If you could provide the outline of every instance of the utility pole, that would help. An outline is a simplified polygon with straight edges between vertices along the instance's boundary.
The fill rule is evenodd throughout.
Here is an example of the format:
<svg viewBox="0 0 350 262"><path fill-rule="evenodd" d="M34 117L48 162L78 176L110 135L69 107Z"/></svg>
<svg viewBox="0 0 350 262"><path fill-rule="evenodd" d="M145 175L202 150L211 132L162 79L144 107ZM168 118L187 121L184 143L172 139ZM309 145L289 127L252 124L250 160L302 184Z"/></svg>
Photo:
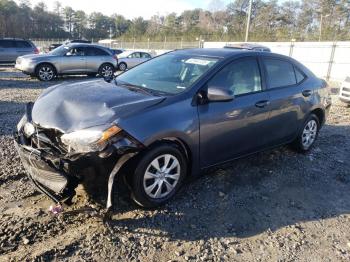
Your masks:
<svg viewBox="0 0 350 262"><path fill-rule="evenodd" d="M247 20L247 25L246 29L245 42L248 42L249 32L250 24L251 16L252 6L253 0L250 0L249 2L249 6Z"/></svg>
<svg viewBox="0 0 350 262"><path fill-rule="evenodd" d="M322 31L323 27L322 29L323 25L323 19L330 16L330 14L324 15L321 13L320 20L319 36L319 42L321 42L322 38Z"/></svg>

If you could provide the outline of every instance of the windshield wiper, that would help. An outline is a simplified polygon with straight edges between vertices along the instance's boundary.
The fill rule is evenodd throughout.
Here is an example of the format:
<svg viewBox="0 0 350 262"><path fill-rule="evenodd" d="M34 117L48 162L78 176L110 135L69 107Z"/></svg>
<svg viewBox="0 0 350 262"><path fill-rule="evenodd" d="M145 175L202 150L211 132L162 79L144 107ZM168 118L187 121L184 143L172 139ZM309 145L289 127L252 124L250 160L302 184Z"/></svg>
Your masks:
<svg viewBox="0 0 350 262"><path fill-rule="evenodd" d="M157 95L157 93L152 91L152 90L145 88L141 86L136 85L129 83L121 81L118 81L117 84L118 85L124 86L128 88L130 90L150 95Z"/></svg>

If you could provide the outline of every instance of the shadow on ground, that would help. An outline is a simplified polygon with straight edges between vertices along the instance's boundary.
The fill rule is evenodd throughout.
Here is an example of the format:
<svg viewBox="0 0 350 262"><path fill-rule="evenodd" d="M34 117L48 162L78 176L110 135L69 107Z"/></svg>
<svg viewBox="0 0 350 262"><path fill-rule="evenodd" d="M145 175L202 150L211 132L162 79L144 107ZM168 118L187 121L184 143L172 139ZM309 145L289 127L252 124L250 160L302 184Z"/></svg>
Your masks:
<svg viewBox="0 0 350 262"><path fill-rule="evenodd" d="M131 231L137 232L141 229L147 229L151 232L157 232L161 235L166 235L173 240L196 240L234 236L242 238L253 236L270 230L274 231L286 226L294 225L306 221L316 221L350 213L350 164L339 159L350 160L350 152L348 151L350 126L326 126L314 149L308 154L298 154L286 147L256 154L250 157L235 161L230 164L205 172L204 176L200 177L185 185L177 198L164 207L156 210L141 211L141 215L134 218L123 218L123 213L134 210L139 208L132 204L125 189L119 187L119 195L114 212L114 217L110 224L115 230L126 227ZM329 145L331 137L336 137L334 146Z"/></svg>

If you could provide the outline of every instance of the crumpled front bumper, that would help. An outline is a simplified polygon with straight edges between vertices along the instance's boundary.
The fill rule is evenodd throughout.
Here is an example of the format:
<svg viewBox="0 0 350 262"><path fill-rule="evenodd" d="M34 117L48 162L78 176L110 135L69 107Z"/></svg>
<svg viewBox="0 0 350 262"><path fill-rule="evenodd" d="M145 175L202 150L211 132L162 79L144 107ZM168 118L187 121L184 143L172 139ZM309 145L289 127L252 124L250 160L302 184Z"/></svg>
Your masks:
<svg viewBox="0 0 350 262"><path fill-rule="evenodd" d="M60 145L55 145L51 142L47 141L48 137L46 135L46 140L38 142L44 136L46 131L41 130L37 131L29 138L25 135L22 128L14 134L14 143L26 171L29 177L38 189L50 198L57 203L70 199L75 195L75 189L90 173L84 170L89 169L98 170L109 175L108 186L108 200L107 207L112 206L112 192L113 182L115 177L124 163L136 153L142 149L143 145L126 134L111 139L110 143L103 151L86 153L70 156L66 153L60 152ZM26 111L27 119L31 120L30 115ZM44 132L42 136L40 132Z"/></svg>
<svg viewBox="0 0 350 262"><path fill-rule="evenodd" d="M20 157L22 163L25 169L27 174L37 188L56 202L60 202L61 200L69 198L77 185L77 180L79 179L73 177L66 173L63 169L59 169L52 164L49 159L45 152L32 147L26 141L25 137L19 133L15 133L14 136L15 140L14 143L17 151Z"/></svg>

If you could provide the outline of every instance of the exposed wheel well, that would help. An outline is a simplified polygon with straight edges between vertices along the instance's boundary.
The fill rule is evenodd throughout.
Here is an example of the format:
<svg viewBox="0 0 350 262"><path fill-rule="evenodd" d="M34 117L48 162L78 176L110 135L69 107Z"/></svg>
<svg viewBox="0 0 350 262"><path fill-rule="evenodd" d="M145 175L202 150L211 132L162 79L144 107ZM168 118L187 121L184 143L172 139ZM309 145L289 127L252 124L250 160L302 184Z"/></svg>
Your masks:
<svg viewBox="0 0 350 262"><path fill-rule="evenodd" d="M34 70L35 74L37 74L37 71L40 66L44 65L48 65L52 66L55 72L55 74L57 74L57 70L55 66L51 63L47 62L41 62L43 63L39 63L35 68L35 72Z"/></svg>
<svg viewBox="0 0 350 262"><path fill-rule="evenodd" d="M319 120L320 125L323 125L325 120L325 115L324 111L320 108L316 108L318 109L314 109L311 113L316 115Z"/></svg>
<svg viewBox="0 0 350 262"><path fill-rule="evenodd" d="M104 62L106 63L102 63L99 68L98 71L99 72L104 65L109 65L113 68L115 68L113 64L109 62Z"/></svg>
<svg viewBox="0 0 350 262"><path fill-rule="evenodd" d="M152 144L148 146L151 147L161 144L168 143L176 145L184 155L187 161L188 165L188 170L187 174L191 174L192 165L191 167L192 160L191 153L189 146L182 140L178 138L174 137L165 137L167 138L163 138L152 143Z"/></svg>

